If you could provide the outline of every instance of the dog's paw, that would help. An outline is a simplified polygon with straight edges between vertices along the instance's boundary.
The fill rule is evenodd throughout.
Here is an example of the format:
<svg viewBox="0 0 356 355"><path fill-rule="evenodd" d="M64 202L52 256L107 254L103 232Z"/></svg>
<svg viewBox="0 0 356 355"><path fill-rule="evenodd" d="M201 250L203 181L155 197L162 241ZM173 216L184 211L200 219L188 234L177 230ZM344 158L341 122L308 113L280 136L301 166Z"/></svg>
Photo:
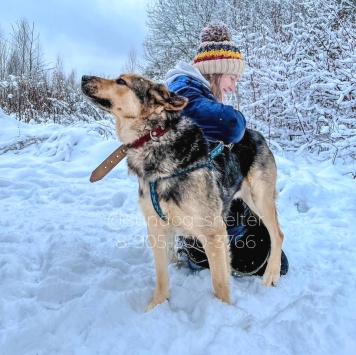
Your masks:
<svg viewBox="0 0 356 355"><path fill-rule="evenodd" d="M168 297L163 295L159 295L157 296L155 295L153 299L148 306L147 305L146 312L147 312L151 311L154 307L162 303L167 300L168 300Z"/></svg>
<svg viewBox="0 0 356 355"><path fill-rule="evenodd" d="M280 266L275 268L269 267L267 266L266 270L263 276L262 284L269 287L277 285L280 277Z"/></svg>

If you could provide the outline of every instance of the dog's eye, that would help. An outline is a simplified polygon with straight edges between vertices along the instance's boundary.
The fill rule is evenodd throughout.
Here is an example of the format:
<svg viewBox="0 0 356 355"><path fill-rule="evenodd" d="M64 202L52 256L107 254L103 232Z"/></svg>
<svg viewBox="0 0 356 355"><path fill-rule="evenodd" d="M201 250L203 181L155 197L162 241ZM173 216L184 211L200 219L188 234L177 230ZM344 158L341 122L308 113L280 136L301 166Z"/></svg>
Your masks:
<svg viewBox="0 0 356 355"><path fill-rule="evenodd" d="M116 81L117 84L120 85L126 85L126 83L122 78L118 78Z"/></svg>

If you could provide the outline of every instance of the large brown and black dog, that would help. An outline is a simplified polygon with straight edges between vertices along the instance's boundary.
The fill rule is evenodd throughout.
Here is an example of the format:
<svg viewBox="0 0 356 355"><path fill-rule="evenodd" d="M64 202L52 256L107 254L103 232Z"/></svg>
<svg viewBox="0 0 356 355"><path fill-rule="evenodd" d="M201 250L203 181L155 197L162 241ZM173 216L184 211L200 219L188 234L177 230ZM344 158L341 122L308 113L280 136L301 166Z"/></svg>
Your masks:
<svg viewBox="0 0 356 355"><path fill-rule="evenodd" d="M218 144L206 141L201 130L189 119L181 116L180 112L187 103L187 99L177 95L162 85L141 76L130 73L111 80L90 76L82 76L82 92L102 109L115 115L117 134L121 142L127 145L127 162L130 172L136 175L139 181L139 202L147 223L149 239L153 250L157 279L155 293L147 311L169 298L169 287L167 251L168 239L170 235L187 235L196 237L203 245L208 258L214 290L217 297L225 302L230 303L229 279L230 275L230 261L224 219L234 198L242 198L249 207L261 218L268 230L271 238L271 251L266 270L263 277L263 284L269 286L276 285L280 276L281 249L284 236L279 227L275 203L276 164L274 158L263 137L257 131L247 130L242 140L232 147L224 147L223 152L210 162L214 165L204 165L209 159L209 153ZM158 205L167 220L163 224L154 207L150 182L156 182L154 194ZM139 146L131 144L142 137L146 137L151 133L151 139L143 140ZM186 172L187 168L195 167L202 163L202 168ZM162 135L158 138L153 137L158 127Z"/></svg>

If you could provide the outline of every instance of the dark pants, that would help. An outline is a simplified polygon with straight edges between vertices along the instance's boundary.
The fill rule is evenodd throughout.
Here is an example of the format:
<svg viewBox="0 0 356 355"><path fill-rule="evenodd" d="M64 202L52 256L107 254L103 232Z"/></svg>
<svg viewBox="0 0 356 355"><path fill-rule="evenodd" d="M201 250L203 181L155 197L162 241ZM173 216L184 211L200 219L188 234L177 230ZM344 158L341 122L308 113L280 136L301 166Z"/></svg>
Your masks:
<svg viewBox="0 0 356 355"><path fill-rule="evenodd" d="M261 220L253 214L249 208L240 198L233 201L229 214L226 219L227 231L229 238L231 262L231 271L234 276L248 276L255 275L262 276L266 268L270 250L270 237L267 229ZM204 268L209 268L207 257L201 244L197 239L187 238L181 237L180 241L181 245L177 252L186 254L190 267L196 270ZM282 250L281 265L281 275L285 275L288 271L289 267L288 259Z"/></svg>

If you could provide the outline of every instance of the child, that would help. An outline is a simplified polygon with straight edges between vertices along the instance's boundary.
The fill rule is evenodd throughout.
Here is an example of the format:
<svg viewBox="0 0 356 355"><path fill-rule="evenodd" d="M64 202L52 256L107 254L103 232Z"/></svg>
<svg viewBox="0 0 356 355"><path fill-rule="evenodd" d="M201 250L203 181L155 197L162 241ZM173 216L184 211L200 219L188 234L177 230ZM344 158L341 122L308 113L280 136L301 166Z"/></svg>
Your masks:
<svg viewBox="0 0 356 355"><path fill-rule="evenodd" d="M204 28L201 35L201 43L192 65L181 61L175 69L170 70L166 75L166 84L170 90L189 99L188 103L182 113L198 125L202 130L206 139L210 141L221 141L227 144L234 144L239 142L243 137L246 127L246 120L242 113L231 106L222 104L224 95L235 90L236 82L244 73L244 61L239 49L231 39L226 25L215 24ZM247 205L241 199L235 199L232 204L229 215L226 221L230 241L231 261L232 272L237 275L263 275L269 255L270 244L268 231L261 221L257 217L251 225L253 216ZM180 252L187 254L189 265L194 268L208 267L207 259L202 247L197 241L192 239L180 238L181 245ZM282 250L281 267L281 276L288 272L288 260Z"/></svg>

